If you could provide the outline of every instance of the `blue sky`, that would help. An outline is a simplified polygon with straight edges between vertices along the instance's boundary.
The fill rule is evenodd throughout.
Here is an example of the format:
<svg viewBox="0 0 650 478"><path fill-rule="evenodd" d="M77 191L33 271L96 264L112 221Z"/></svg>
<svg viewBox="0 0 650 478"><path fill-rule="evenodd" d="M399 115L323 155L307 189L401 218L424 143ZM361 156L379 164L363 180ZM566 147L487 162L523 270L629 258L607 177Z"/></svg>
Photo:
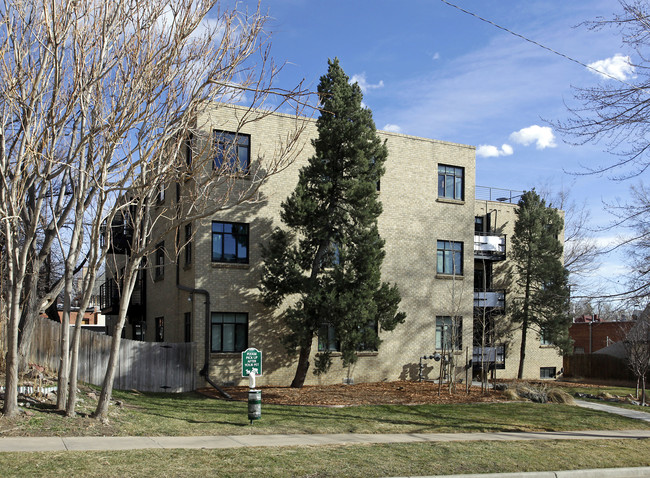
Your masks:
<svg viewBox="0 0 650 478"><path fill-rule="evenodd" d="M261 4L271 17L266 29L272 33L272 54L276 62L286 64L275 86L288 88L303 80L306 87L314 90L327 68L327 58L338 57L347 74L358 81L364 91L364 103L372 110L377 128L477 146L477 185L522 190L534 188L571 189L573 200L588 202L594 226L606 225L612 219L603 211L602 202L626 197L630 182L613 182L605 177L572 175L583 170L582 165L607 164L611 158L602 145L572 146L554 131L550 122L568 118L565 103L574 104L571 86L594 86L606 79L578 64L497 28L438 0L386 1L348 1L266 0ZM608 66L611 74L625 78L633 74L617 54L628 55L617 32L610 29L592 31L578 24L601 16L610 17L621 8L616 0L587 0L578 2L549 0L449 0L461 7L583 63L601 67ZM622 272L620 257L612 256L605 259L595 279L606 284ZM615 232L596 233L605 244Z"/></svg>

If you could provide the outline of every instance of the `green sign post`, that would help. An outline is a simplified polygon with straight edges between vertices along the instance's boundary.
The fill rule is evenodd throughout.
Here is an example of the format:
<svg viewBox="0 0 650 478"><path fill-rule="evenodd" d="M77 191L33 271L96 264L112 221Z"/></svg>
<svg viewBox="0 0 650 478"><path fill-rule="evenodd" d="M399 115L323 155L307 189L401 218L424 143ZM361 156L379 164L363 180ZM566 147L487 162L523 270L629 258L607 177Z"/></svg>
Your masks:
<svg viewBox="0 0 650 478"><path fill-rule="evenodd" d="M257 376L262 376L262 352L254 348L249 348L242 352L242 377L249 377L252 371Z"/></svg>

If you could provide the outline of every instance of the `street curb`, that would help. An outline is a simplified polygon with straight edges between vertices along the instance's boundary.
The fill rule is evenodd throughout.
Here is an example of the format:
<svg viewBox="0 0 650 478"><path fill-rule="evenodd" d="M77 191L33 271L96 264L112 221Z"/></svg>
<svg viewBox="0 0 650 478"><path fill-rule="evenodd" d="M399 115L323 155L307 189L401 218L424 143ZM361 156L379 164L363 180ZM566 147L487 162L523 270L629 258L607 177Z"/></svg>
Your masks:
<svg viewBox="0 0 650 478"><path fill-rule="evenodd" d="M650 477L650 467L639 467L637 468L611 468L580 470L552 471L548 472L526 472L504 473L475 474L441 475L419 476L393 477L396 478L627 478Z"/></svg>

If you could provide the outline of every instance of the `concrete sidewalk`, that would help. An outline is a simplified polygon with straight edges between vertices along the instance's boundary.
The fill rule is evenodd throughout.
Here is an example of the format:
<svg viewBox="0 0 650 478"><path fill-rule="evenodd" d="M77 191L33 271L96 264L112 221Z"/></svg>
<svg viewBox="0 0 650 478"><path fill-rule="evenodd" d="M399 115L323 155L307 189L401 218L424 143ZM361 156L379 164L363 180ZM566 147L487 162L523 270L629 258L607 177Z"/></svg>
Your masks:
<svg viewBox="0 0 650 478"><path fill-rule="evenodd" d="M650 413L645 411L629 409L598 402L591 402L580 400L574 400L578 406L591 409L624 416L630 418L650 422Z"/></svg>
<svg viewBox="0 0 650 478"><path fill-rule="evenodd" d="M325 445L436 442L465 441L505 441L528 440L589 440L612 439L650 439L650 430L616 430L612 431L523 432L473 433L417 433L395 434L297 434L205 436L171 437L167 436L151 437L14 437L0 438L0 452L69 451L159 449L216 449L250 447L276 447L310 445Z"/></svg>

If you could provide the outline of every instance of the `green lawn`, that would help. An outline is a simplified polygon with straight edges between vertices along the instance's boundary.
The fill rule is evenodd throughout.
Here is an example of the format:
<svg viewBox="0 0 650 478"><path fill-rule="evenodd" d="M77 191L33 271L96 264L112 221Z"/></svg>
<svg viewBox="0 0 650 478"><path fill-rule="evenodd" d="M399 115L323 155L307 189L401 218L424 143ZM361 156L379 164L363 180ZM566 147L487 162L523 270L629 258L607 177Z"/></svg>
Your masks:
<svg viewBox="0 0 650 478"><path fill-rule="evenodd" d="M558 431L565 430L650 428L650 423L637 421L618 416L567 405L521 402L401 406L362 406L335 408L262 405L262 419L250 425L247 418L247 403L217 400L194 393L180 394L145 394L116 391L113 397L123 405L111 405L109 424L103 424L84 416L69 420L49 408L30 408L34 416L22 416L16 419L0 418L0 436L30 435L35 436L81 436L90 435L123 436L202 435L304 433L384 433L526 431ZM86 396L79 410L88 412L93 410L94 402Z"/></svg>
<svg viewBox="0 0 650 478"><path fill-rule="evenodd" d="M472 473L502 473L520 471L544 471L597 468L650 466L649 440L597 440L589 441L470 442L336 446L312 446L277 448L257 448L221 450L148 450L105 452L0 453L0 468L3 477L45 476L50 477L82 476L86 477L171 476L265 477L369 477Z"/></svg>

